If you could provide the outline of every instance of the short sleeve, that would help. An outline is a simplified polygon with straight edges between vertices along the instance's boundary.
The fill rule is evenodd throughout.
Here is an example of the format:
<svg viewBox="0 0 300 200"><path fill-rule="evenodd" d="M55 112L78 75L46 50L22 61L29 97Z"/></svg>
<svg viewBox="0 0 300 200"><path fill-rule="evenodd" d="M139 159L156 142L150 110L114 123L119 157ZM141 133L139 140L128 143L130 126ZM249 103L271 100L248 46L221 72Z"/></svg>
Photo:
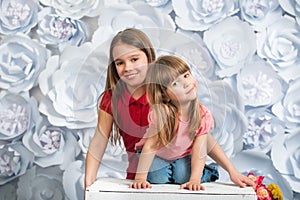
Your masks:
<svg viewBox="0 0 300 200"><path fill-rule="evenodd" d="M99 99L98 102L99 107L98 108L106 112L111 115L112 115L112 95L111 91L105 91Z"/></svg>
<svg viewBox="0 0 300 200"><path fill-rule="evenodd" d="M195 135L196 136L197 136L209 133L214 127L214 121L213 117L211 113L205 106L201 105L201 123L199 128Z"/></svg>

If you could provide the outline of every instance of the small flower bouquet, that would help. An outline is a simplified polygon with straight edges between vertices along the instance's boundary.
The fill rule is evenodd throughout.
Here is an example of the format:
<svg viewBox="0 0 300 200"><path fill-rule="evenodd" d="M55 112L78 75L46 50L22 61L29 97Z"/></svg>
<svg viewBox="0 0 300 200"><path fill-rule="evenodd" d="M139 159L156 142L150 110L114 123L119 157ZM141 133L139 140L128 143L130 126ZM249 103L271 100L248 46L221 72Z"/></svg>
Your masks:
<svg viewBox="0 0 300 200"><path fill-rule="evenodd" d="M246 175L255 183L253 187L256 193L258 198L256 199L261 200L283 200L283 196L280 189L278 185L272 183L267 186L264 184L263 183L264 176L255 176L255 174L251 172Z"/></svg>

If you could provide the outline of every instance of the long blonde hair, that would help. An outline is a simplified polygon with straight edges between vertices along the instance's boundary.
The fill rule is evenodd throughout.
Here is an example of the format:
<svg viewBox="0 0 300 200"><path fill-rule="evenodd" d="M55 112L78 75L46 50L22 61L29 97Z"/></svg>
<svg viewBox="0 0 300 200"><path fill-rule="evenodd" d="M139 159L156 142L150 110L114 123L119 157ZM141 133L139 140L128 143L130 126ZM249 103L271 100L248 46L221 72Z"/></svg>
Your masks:
<svg viewBox="0 0 300 200"><path fill-rule="evenodd" d="M117 101L118 97L122 92L124 88L124 82L120 78L117 72L116 67L113 56L113 50L117 45L122 44L127 44L135 47L139 49L145 53L147 57L148 63L153 62L156 58L156 54L151 42L147 36L143 31L133 28L128 28L124 30L117 33L112 40L110 47L109 54L109 60L106 80L105 91L112 91L112 110L114 118L114 131L111 135L111 140L115 145L117 141L120 141L120 136L119 132L118 125L115 120L117 119L118 113L116 109ZM99 97L100 98L102 97L103 93Z"/></svg>
<svg viewBox="0 0 300 200"><path fill-rule="evenodd" d="M160 142L164 145L170 143L178 129L178 114L179 110L178 103L168 100L170 99L167 93L167 88L177 77L186 72L190 70L189 66L183 60L178 57L174 56L160 56L155 62L151 63L147 73L146 84L147 82L146 88L147 98L151 107L155 114L158 125L157 124L158 129L157 131ZM194 138L195 132L199 127L201 122L200 107L198 99L197 98L191 102L189 109L189 120L190 124L189 133L191 138Z"/></svg>

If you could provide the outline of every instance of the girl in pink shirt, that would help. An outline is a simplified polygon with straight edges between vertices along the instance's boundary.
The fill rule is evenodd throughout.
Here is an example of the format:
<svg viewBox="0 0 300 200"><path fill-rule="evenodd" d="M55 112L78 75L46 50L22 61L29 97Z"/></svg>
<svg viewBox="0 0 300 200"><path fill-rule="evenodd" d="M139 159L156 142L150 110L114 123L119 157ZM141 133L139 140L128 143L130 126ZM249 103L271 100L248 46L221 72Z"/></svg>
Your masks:
<svg viewBox="0 0 300 200"><path fill-rule="evenodd" d="M218 177L218 172L215 166L209 166L205 165L207 155L210 151L218 154L216 161L228 171L233 181L238 184L234 177L241 177L220 147L209 132L213 127L213 118L209 110L202 105L198 100L197 89L198 87L196 79L192 76L189 66L180 58L173 56L161 56L153 63L149 67L146 80L147 85L146 92L151 109L149 113L149 126L144 137L136 146L137 150L142 147L135 181L129 186L132 188L150 188L152 183L158 183L162 184L167 183L181 184L180 188L186 188L190 190L205 190L201 182L206 182L215 181ZM250 181L242 180L251 185Z"/></svg>

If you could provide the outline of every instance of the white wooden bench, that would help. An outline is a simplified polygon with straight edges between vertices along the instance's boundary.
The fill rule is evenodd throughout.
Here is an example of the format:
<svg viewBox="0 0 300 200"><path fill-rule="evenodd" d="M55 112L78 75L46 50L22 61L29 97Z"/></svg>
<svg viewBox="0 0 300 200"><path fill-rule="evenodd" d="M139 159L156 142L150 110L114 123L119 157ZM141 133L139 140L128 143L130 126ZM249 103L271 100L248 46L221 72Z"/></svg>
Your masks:
<svg viewBox="0 0 300 200"><path fill-rule="evenodd" d="M204 183L205 189L204 191L195 191L183 190L179 189L179 185L169 184L152 184L152 189L135 189L129 188L129 184L133 181L130 180L111 178L99 178L96 182L86 189L85 193L86 195L86 200L183 200L187 199L192 200L235 200L258 200L254 191L251 187L241 188L233 184L217 182L209 183Z"/></svg>

